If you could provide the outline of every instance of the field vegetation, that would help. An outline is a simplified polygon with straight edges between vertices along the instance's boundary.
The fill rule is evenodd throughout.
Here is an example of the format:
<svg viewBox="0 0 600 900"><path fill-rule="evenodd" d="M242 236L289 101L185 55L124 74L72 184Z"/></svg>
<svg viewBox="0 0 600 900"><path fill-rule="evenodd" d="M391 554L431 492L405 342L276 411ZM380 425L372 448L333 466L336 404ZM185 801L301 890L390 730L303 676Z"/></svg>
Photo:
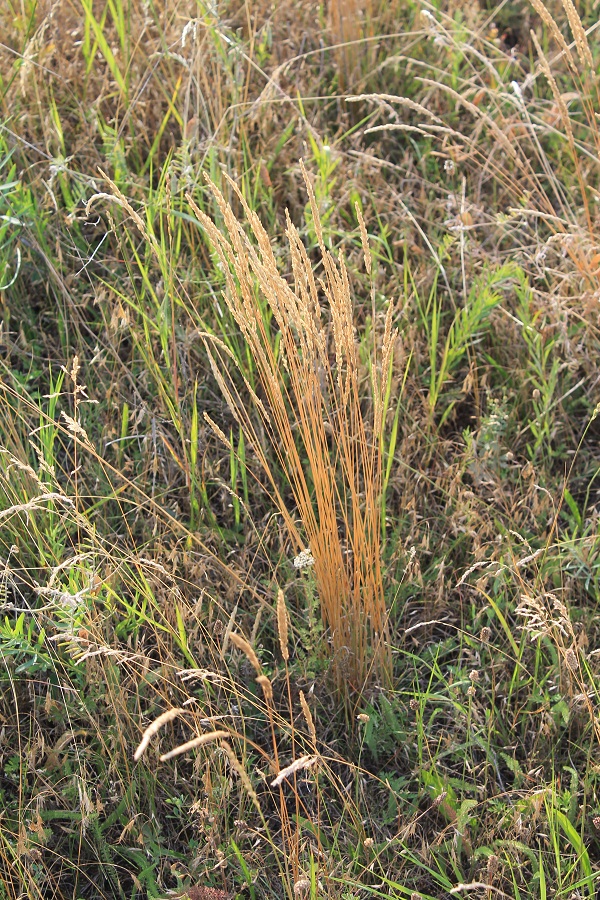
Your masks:
<svg viewBox="0 0 600 900"><path fill-rule="evenodd" d="M595 898L600 892L600 208L600 61L597 1L506 0L502 3L418 0L2 0L0 18L0 900L225 900Z"/></svg>

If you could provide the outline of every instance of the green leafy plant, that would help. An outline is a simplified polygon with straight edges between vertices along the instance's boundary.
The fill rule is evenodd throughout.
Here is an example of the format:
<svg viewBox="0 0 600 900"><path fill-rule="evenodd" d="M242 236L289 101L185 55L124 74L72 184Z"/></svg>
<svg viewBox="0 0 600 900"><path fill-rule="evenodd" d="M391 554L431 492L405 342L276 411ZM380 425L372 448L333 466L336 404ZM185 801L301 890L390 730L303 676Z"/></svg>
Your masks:
<svg viewBox="0 0 600 900"><path fill-rule="evenodd" d="M16 163L12 158L14 154L8 147L4 135L0 133L0 293L7 291L15 284L22 266L23 256L19 239L32 224L34 215L34 202L30 191L23 183L19 175Z"/></svg>

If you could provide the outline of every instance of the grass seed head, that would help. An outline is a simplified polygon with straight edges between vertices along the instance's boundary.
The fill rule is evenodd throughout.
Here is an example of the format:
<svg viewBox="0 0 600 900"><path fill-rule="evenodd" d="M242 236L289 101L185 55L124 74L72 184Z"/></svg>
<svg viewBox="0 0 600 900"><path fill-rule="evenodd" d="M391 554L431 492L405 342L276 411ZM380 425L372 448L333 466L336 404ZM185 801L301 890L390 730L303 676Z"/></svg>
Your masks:
<svg viewBox="0 0 600 900"><path fill-rule="evenodd" d="M254 650L245 638L236 633L231 633L229 637L231 641L237 648L243 652L258 674L261 675L262 671L262 667Z"/></svg>
<svg viewBox="0 0 600 900"><path fill-rule="evenodd" d="M160 757L160 761L163 762L203 745L216 741L220 739L229 737L229 731L217 730L196 737L187 742L178 746Z"/></svg>
<svg viewBox="0 0 600 900"><path fill-rule="evenodd" d="M318 760L318 756L314 755L305 755L294 761L288 766L280 771L276 778L271 783L271 787L275 787L281 785L283 781L299 771L307 769L315 765Z"/></svg>
<svg viewBox="0 0 600 900"><path fill-rule="evenodd" d="M221 747L225 752L234 771L236 772L249 796L255 805L260 810L259 801L246 770L235 754L230 744L226 740L221 740Z"/></svg>
<svg viewBox="0 0 600 900"><path fill-rule="evenodd" d="M145 731L139 744L134 754L134 761L138 761L145 751L154 735L166 724L185 712L184 708L173 708L162 714L149 725Z"/></svg>
<svg viewBox="0 0 600 900"><path fill-rule="evenodd" d="M273 692L272 685L270 680L267 676L263 675L259 675L255 680L261 687L265 700L268 705L272 705L273 701Z"/></svg>
<svg viewBox="0 0 600 900"><path fill-rule="evenodd" d="M282 656L285 662L289 660L288 637L288 617L284 594L283 590L279 588L277 598L277 605L276 609L277 617L278 635Z"/></svg>
<svg viewBox="0 0 600 900"><path fill-rule="evenodd" d="M304 693L302 690L299 695L301 706L311 739L312 744L316 747L316 731L312 714Z"/></svg>

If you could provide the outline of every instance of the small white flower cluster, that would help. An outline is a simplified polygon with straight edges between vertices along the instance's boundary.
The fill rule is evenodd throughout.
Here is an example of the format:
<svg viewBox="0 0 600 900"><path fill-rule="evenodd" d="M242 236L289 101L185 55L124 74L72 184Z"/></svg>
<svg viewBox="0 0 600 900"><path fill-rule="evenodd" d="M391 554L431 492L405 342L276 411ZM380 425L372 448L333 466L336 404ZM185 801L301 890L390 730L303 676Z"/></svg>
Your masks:
<svg viewBox="0 0 600 900"><path fill-rule="evenodd" d="M315 564L315 560L309 547L302 550L298 556L294 558L293 563L294 567L299 570L313 566Z"/></svg>

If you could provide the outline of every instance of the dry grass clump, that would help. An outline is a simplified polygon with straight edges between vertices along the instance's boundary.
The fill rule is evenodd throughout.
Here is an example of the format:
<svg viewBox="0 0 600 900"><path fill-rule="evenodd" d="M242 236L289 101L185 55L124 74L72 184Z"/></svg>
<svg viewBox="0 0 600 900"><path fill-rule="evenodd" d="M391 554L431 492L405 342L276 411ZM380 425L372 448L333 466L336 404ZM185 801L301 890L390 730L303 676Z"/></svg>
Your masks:
<svg viewBox="0 0 600 900"><path fill-rule="evenodd" d="M240 703L234 714L221 715L223 727L213 731L214 720L200 716L193 691L184 706L197 735L159 756L162 763L183 755L195 755L194 771L203 769L205 786L219 785L219 775L227 781L229 802L233 805L233 791L239 791L236 841L248 852L244 839L251 838L262 862L277 872L286 898L292 900L307 876L318 877L324 896L338 897L339 859L328 847L328 833L342 824L354 834L361 846L369 827L359 806L358 796L351 796L349 785L368 780L386 797L390 789L376 778L370 779L360 766L339 756L329 748L317 730L308 701L301 691L299 700L306 728L302 726L287 665L283 678L273 682L267 677L251 643L237 633L231 633L232 642L258 674L255 680L262 688L262 696L254 694L250 687L226 677L224 681ZM133 759L140 761L152 739L162 727L180 716L184 709L173 708L158 716L145 730ZM204 675L201 669L181 673L186 683ZM228 819L230 809L219 809L219 816ZM375 843L367 838L364 846L368 849ZM210 801L219 805L218 792ZM186 759L178 764L185 768Z"/></svg>
<svg viewBox="0 0 600 900"><path fill-rule="evenodd" d="M450 56L459 49L470 57L469 77L452 86L445 78L424 80L434 92L438 89L468 114L449 138L443 136L446 156L460 168L469 167L478 178L484 173L501 186L506 198L506 209L494 211L497 224L505 227L517 245L534 245L534 270L537 275L556 248L573 263L586 288L598 289L598 238L593 205L593 185L597 183L600 136L596 112L600 99L588 36L572 0L562 0L562 9L534 0L531 4L548 30L549 40L544 50L535 31L530 32L531 47L537 59L533 67L517 60L509 69L486 42L467 41L446 17L425 12L431 37ZM494 155L488 159L488 137L496 144Z"/></svg>
<svg viewBox="0 0 600 900"><path fill-rule="evenodd" d="M342 90L347 89L359 72L359 61L363 47L361 39L367 35L369 23L373 13L371 0L362 1L358 0L331 0L328 6L329 27L334 44L339 44L337 49L338 77L339 86Z"/></svg>
<svg viewBox="0 0 600 900"><path fill-rule="evenodd" d="M521 52L508 54L499 50L498 42L489 32L467 28L453 9L422 8L422 22L436 59L429 59L426 43L409 63L417 69L419 105L412 98L380 93L360 98L379 105L385 125L373 122L367 132L383 136L381 155L384 166L391 150L414 136L435 148L432 155L445 162L443 180L448 186L456 215L452 230L462 229L461 241L468 241L474 253L480 239L495 240L498 256L513 252L535 279L546 274L555 289L559 269L566 275L564 260L570 265L569 287L590 292L598 290L598 240L594 193L598 180L598 156L600 137L596 112L600 98L591 45L594 25L589 38L576 7L570 0L555 5L537 0L531 3L548 33L542 38L540 30L521 34ZM491 198L491 185L497 193Z"/></svg>
<svg viewBox="0 0 600 900"><path fill-rule="evenodd" d="M321 277L317 278L298 231L288 218L286 233L292 269L291 283L282 275L267 232L232 182L256 242L249 241L242 224L217 188L211 186L225 225L221 228L189 199L214 248L226 277L224 299L247 344L256 371L253 385L242 371L247 395L238 390L233 369L240 367L221 341L205 337L214 376L268 479L270 491L298 553L308 545L325 629L331 644L337 683L360 690L373 674L386 681L389 676L388 626L381 561L382 446L381 433L384 426L384 399L395 334L389 305L379 354L371 359L369 374L361 361L355 329L350 284L342 255L337 260L325 246L316 202L306 173L303 168L320 254ZM296 510L289 508L280 477L289 486ZM370 268L369 247L364 243L365 263Z"/></svg>

